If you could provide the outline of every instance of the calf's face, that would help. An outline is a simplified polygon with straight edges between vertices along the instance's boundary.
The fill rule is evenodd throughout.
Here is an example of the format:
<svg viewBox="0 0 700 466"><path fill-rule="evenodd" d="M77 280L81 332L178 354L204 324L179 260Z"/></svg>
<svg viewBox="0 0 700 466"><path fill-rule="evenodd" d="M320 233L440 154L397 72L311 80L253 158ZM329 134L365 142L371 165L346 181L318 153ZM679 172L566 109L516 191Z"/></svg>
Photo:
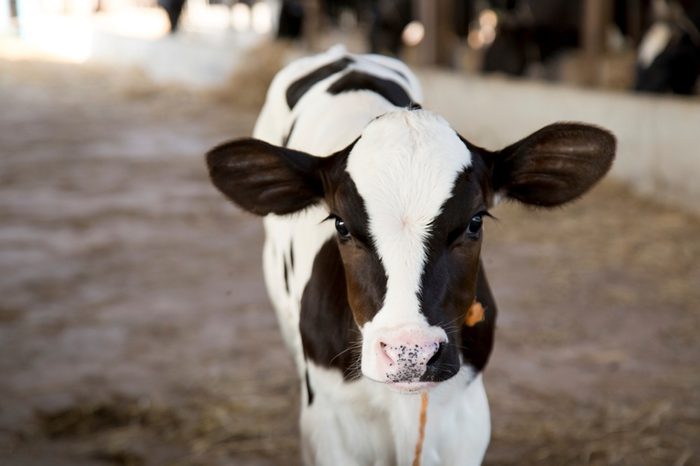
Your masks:
<svg viewBox="0 0 700 466"><path fill-rule="evenodd" d="M234 141L217 147L206 155L213 183L226 195L243 208L258 215L294 213L320 202L328 208L328 221L335 224L338 248L345 273L348 303L362 337L361 368L363 375L401 391L416 391L453 377L461 366L460 336L467 311L475 299L483 221L495 197L515 199L524 203L544 207L560 205L583 194L610 168L616 144L611 134L595 127L569 123L551 125L500 151L490 152L465 142L442 118L423 110L397 110L373 120L354 143L335 154L321 158L251 139Z"/></svg>

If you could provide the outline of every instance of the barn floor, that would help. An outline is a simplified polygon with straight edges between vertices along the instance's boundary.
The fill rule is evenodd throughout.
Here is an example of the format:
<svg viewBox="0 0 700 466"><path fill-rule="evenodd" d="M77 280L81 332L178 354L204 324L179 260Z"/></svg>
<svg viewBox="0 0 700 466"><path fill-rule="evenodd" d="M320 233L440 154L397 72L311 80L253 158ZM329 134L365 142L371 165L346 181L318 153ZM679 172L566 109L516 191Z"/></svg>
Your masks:
<svg viewBox="0 0 700 466"><path fill-rule="evenodd" d="M249 134L255 117L254 104L234 105L242 97L153 85L136 73L49 63L0 61L0 440L0 465L296 465L298 384L266 297L260 271L261 223L227 204L208 184L201 155L221 139ZM498 207L486 227L485 262L500 308L496 350L485 377L492 408L493 437L487 458L487 465L680 465L700 464L700 219L637 197L609 180L582 201L554 212L531 211L510 205Z"/></svg>

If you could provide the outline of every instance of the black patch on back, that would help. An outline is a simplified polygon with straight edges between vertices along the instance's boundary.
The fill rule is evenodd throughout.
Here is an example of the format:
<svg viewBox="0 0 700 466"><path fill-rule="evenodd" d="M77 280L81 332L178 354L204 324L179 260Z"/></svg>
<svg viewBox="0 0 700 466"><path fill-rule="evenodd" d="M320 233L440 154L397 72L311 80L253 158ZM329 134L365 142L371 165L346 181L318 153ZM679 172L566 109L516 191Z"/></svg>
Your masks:
<svg viewBox="0 0 700 466"><path fill-rule="evenodd" d="M404 80L407 82L409 82L409 80L407 76L402 72L397 69L384 65L384 67L390 70L399 76Z"/></svg>
<svg viewBox="0 0 700 466"><path fill-rule="evenodd" d="M405 73L384 63L373 61L374 64L382 67L385 69L390 71L394 73L408 83L410 83L410 81L406 75Z"/></svg>
<svg viewBox="0 0 700 466"><path fill-rule="evenodd" d="M287 88L286 95L286 100L290 109L290 111L310 88L320 81L347 68L354 60L349 57L344 57L323 66L296 80Z"/></svg>
<svg viewBox="0 0 700 466"><path fill-rule="evenodd" d="M295 126L297 120L294 120L287 134L283 139L282 142L282 146L287 147Z"/></svg>
<svg viewBox="0 0 700 466"><path fill-rule="evenodd" d="M330 94L335 95L346 92L361 90L367 90L380 95L393 104L400 107L408 107L412 101L405 89L400 85L394 81L381 78L373 75L358 71L351 71L333 83L327 90Z"/></svg>
<svg viewBox="0 0 700 466"><path fill-rule="evenodd" d="M288 272L286 260L287 259L283 258L283 269L284 277L285 289L288 294L289 294L288 276Z"/></svg>
<svg viewBox="0 0 700 466"><path fill-rule="evenodd" d="M290 249L290 270L293 271L294 267L294 254L293 243L290 239L289 251Z"/></svg>
<svg viewBox="0 0 700 466"><path fill-rule="evenodd" d="M308 370L309 369L305 370L305 382L307 393L307 403L309 407L313 402L314 400L314 393L311 387L309 377Z"/></svg>

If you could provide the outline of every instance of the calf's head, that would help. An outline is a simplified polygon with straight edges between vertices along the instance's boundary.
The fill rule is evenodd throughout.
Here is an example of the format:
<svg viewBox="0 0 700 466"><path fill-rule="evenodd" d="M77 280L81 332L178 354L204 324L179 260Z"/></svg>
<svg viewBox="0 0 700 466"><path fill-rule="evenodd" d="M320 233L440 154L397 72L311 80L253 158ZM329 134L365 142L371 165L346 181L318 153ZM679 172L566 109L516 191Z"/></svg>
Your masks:
<svg viewBox="0 0 700 466"><path fill-rule="evenodd" d="M216 147L206 155L212 181L226 195L241 207L258 215L295 213L318 203L328 209L328 221L335 224L337 246L343 263L349 306L362 337L361 368L363 375L402 391L418 390L456 375L461 365L460 335L467 310L475 298L484 217L496 199L507 198L540 207L557 206L582 195L608 171L614 157L615 141L609 132L584 124L564 123L550 125L496 153L475 146L464 140L439 116L423 110L395 110L372 121L353 144L328 157L318 157L252 139L237 140Z"/></svg>

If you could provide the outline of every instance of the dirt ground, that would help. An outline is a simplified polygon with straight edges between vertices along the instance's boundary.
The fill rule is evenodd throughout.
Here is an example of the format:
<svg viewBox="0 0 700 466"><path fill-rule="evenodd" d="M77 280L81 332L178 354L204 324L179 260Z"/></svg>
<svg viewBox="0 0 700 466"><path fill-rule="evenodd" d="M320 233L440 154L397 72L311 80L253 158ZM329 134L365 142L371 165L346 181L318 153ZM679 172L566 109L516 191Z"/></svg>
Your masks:
<svg viewBox="0 0 700 466"><path fill-rule="evenodd" d="M152 85L137 73L48 63L0 61L0 465L39 465L298 465L297 416L299 394L291 359L285 352L263 286L260 266L261 222L227 204L207 181L202 154L221 140L250 133L255 116L255 98L237 106L231 95ZM700 218L637 197L610 180L581 201L553 212L530 211L513 205L500 206L486 226L485 263L500 309L495 353L484 377L492 408L493 436L486 463L490 465L700 465Z"/></svg>

